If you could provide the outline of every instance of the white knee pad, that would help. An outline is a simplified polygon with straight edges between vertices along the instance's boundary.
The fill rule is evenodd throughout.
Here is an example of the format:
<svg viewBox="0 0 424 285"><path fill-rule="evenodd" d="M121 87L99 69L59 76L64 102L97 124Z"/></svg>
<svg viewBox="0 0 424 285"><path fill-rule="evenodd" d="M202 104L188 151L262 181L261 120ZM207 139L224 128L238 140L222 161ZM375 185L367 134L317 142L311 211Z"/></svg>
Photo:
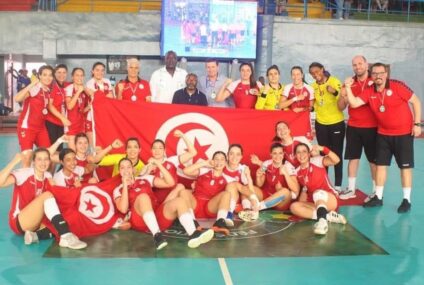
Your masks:
<svg viewBox="0 0 424 285"><path fill-rule="evenodd" d="M320 200L324 201L325 202L329 201L328 200L328 193L326 191L322 190L318 190L313 193L313 201L316 202Z"/></svg>

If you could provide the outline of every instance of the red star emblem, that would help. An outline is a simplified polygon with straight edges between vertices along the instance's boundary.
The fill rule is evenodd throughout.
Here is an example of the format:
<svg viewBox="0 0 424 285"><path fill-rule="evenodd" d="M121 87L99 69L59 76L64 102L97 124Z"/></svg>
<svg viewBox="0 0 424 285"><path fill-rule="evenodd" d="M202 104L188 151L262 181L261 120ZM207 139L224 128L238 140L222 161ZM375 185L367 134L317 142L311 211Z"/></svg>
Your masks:
<svg viewBox="0 0 424 285"><path fill-rule="evenodd" d="M195 136L194 142L194 146L197 151L197 155L193 158L193 164L197 162L197 161L201 159L206 160L208 160L209 159L207 155L206 156L206 151L210 148L211 144L204 145L200 145L200 144L196 137Z"/></svg>
<svg viewBox="0 0 424 285"><path fill-rule="evenodd" d="M91 201L91 199L87 200L89 201L85 201L86 205L86 211L90 211L94 213L93 209L97 207L97 205L93 204Z"/></svg>

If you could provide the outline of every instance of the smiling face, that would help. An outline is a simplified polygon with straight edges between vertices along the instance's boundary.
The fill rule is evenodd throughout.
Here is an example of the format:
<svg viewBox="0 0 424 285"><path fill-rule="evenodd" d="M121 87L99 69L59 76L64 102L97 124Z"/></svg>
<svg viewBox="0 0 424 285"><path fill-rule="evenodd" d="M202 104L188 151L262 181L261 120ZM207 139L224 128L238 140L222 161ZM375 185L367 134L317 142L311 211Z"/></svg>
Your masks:
<svg viewBox="0 0 424 285"><path fill-rule="evenodd" d="M211 61L206 63L206 70L208 78L215 78L218 74L219 67L217 63L215 61Z"/></svg>
<svg viewBox="0 0 424 285"><path fill-rule="evenodd" d="M51 70L49 69L43 69L41 73L40 75L39 73L39 79L42 85L46 86L50 86L53 80L53 75Z"/></svg>
<svg viewBox="0 0 424 285"><path fill-rule="evenodd" d="M83 137L78 137L75 143L76 151L78 154L85 155L87 154L89 144L88 139L89 138Z"/></svg>
<svg viewBox="0 0 424 285"><path fill-rule="evenodd" d="M283 161L284 155L283 148L281 147L274 147L271 151L271 158L274 166L281 166L281 165Z"/></svg>
<svg viewBox="0 0 424 285"><path fill-rule="evenodd" d="M161 160L165 157L165 147L163 143L158 141L157 141L155 142L154 142L151 149L152 155L152 157L156 159Z"/></svg>
<svg viewBox="0 0 424 285"><path fill-rule="evenodd" d="M309 71L311 75L315 80L317 82L323 82L325 77L324 74L324 69L322 68L317 67L313 66L315 67L311 67Z"/></svg>
<svg viewBox="0 0 424 285"><path fill-rule="evenodd" d="M78 70L75 70L72 76L73 83L76 85L83 85L84 83L84 71L80 69L76 69Z"/></svg>
<svg viewBox="0 0 424 285"><path fill-rule="evenodd" d="M371 76L373 81L377 88L380 88L386 85L386 83L388 76L386 69L384 66L374 66L372 69Z"/></svg>
<svg viewBox="0 0 424 285"><path fill-rule="evenodd" d="M140 68L138 61L137 62L133 61L130 61L127 68L128 76L128 78L134 78L138 77L139 72Z"/></svg>
<svg viewBox="0 0 424 285"><path fill-rule="evenodd" d="M139 145L137 141L133 140L129 140L126 147L126 152L127 156L131 161L135 161L138 160L139 156L141 150Z"/></svg>
<svg viewBox="0 0 424 285"><path fill-rule="evenodd" d="M168 52L165 57L165 65L167 69L175 69L177 64L177 55L173 52Z"/></svg>
<svg viewBox="0 0 424 285"><path fill-rule="evenodd" d="M240 74L241 78L242 81L246 81L250 80L250 76L252 75L252 71L250 67L250 66L247 65L243 65L240 70Z"/></svg>
<svg viewBox="0 0 424 285"><path fill-rule="evenodd" d="M364 58L365 57L359 56L357 56L353 58L352 63L352 67L353 71L357 77L361 77L365 75L367 73L368 69L368 64Z"/></svg>
<svg viewBox="0 0 424 285"><path fill-rule="evenodd" d="M282 140L284 140L290 137L290 130L289 128L284 122L280 122L276 127L276 136L280 138Z"/></svg>
<svg viewBox="0 0 424 285"><path fill-rule="evenodd" d="M120 163L119 168L119 172L122 178L123 177L132 177L133 173L133 167L130 161L126 160L122 160Z"/></svg>
<svg viewBox="0 0 424 285"><path fill-rule="evenodd" d="M99 64L98 64L93 68L92 72L93 76L96 80L100 80L99 81L103 79L105 73L105 69L103 65Z"/></svg>
<svg viewBox="0 0 424 285"><path fill-rule="evenodd" d="M67 153L63 159L62 163L64 170L66 170L70 172L73 172L77 164L76 156L75 153L71 152Z"/></svg>
<svg viewBox="0 0 424 285"><path fill-rule="evenodd" d="M55 72L55 78L57 81L57 82L61 84L65 82L67 75L67 70L64 68L58 68Z"/></svg>
<svg viewBox="0 0 424 285"><path fill-rule="evenodd" d="M228 161L230 166L235 167L239 165L243 157L242 152L240 148L236 146L234 146L230 148L228 152Z"/></svg>
<svg viewBox="0 0 424 285"><path fill-rule="evenodd" d="M34 154L33 165L34 168L37 173L42 174L48 170L50 165L50 156L48 152L46 151L39 151L41 152L37 152Z"/></svg>
<svg viewBox="0 0 424 285"><path fill-rule="evenodd" d="M295 154L297 159L301 165L305 165L309 163L310 156L310 152L308 148L304 145L299 145L296 147Z"/></svg>
<svg viewBox="0 0 424 285"><path fill-rule="evenodd" d="M226 165L226 159L225 155L221 153L216 153L218 154L215 154L212 160L213 160L214 164L214 170L221 171L223 170Z"/></svg>
<svg viewBox="0 0 424 285"><path fill-rule="evenodd" d="M303 78L304 74L303 73L300 69L296 68L291 71L291 75L292 81L294 85L301 85L303 82Z"/></svg>

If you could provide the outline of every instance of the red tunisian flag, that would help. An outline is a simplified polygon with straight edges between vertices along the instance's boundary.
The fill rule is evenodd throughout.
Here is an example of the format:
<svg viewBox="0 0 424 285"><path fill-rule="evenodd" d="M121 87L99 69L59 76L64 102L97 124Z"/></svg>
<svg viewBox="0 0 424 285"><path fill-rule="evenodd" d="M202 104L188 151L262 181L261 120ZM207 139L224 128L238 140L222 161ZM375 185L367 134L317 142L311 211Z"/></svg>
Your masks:
<svg viewBox="0 0 424 285"><path fill-rule="evenodd" d="M61 212L64 218L67 222L71 231L79 237L83 237L99 235L110 230L120 215L115 208L113 198L113 191L121 182L120 176L118 176L103 182L70 189L58 186L52 186L50 190L54 196ZM55 234L57 233L50 223L47 223L47 227Z"/></svg>
<svg viewBox="0 0 424 285"><path fill-rule="evenodd" d="M244 151L243 163L250 164L249 154L256 154L263 160L269 158L269 148L275 133L275 124L279 121L288 122L293 136L305 136L310 137L311 129L309 112L295 113L291 111L270 111L243 109L235 109L195 106L125 101L107 98L96 98L93 103L94 117L93 121L97 146L108 146L116 137L124 141L130 137L137 137L140 141L142 149L141 157L144 162L151 156L150 148L154 139L162 139L166 144L167 156L178 155L184 152L186 148L183 140L173 136L173 132L177 129L181 130L194 144L198 152L193 161L211 158L214 152L220 150L226 153L230 144L237 143L242 144ZM116 151L122 153L124 149Z"/></svg>

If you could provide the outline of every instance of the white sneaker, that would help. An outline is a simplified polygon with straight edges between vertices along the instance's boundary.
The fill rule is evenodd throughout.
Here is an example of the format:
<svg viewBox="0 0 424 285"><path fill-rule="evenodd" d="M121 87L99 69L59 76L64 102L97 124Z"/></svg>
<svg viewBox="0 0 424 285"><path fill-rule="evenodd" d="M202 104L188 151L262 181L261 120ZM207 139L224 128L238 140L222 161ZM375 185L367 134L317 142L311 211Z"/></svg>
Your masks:
<svg viewBox="0 0 424 285"><path fill-rule="evenodd" d="M231 219L226 218L225 220L224 218L226 226L229 227L234 227L234 221Z"/></svg>
<svg viewBox="0 0 424 285"><path fill-rule="evenodd" d="M246 222L251 222L257 220L259 216L259 212L258 211L248 210L243 210L239 212L238 215L240 219Z"/></svg>
<svg viewBox="0 0 424 285"><path fill-rule="evenodd" d="M356 196L355 190L350 190L348 189L340 193L339 194L339 198L343 200L352 199L350 198L355 198Z"/></svg>
<svg viewBox="0 0 424 285"><path fill-rule="evenodd" d="M201 232L203 231L195 231L191 237L190 235L190 238L188 242L188 247L192 248L196 248L200 246L202 244L209 242L214 236L214 232L212 229L208 229L208 230Z"/></svg>
<svg viewBox="0 0 424 285"><path fill-rule="evenodd" d="M24 241L25 245L29 245L33 243L38 243L39 241L38 237L36 233L36 232L29 231L25 231L24 237Z"/></svg>
<svg viewBox="0 0 424 285"><path fill-rule="evenodd" d="M330 211L327 215L326 217L328 222L333 223L346 224L347 222L346 218L343 215L338 213L334 211Z"/></svg>
<svg viewBox="0 0 424 285"><path fill-rule="evenodd" d="M79 239L77 236L72 233L68 233L63 235L60 237L59 245L60 247L64 247L72 249L82 249L87 247L87 244Z"/></svg>
<svg viewBox="0 0 424 285"><path fill-rule="evenodd" d="M314 233L320 235L325 235L328 231L328 223L326 219L322 218L320 218L314 225Z"/></svg>

